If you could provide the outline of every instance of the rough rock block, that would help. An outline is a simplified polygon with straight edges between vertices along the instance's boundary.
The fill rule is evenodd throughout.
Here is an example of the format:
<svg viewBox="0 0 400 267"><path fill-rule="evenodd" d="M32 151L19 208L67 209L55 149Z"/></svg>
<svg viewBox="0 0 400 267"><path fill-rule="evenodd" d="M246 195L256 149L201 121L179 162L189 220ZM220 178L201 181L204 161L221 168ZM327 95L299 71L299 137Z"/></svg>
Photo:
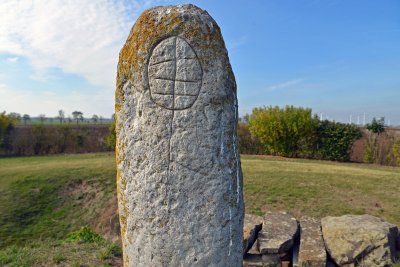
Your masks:
<svg viewBox="0 0 400 267"><path fill-rule="evenodd" d="M245 214L244 220L243 235L243 244L244 254L250 250L254 244L257 238L258 233L262 228L262 226L263 218L260 216L248 214Z"/></svg>
<svg viewBox="0 0 400 267"><path fill-rule="evenodd" d="M299 251L298 266L305 267L326 267L326 258L327 258L324 241L323 240L320 221L314 218L302 217L300 220L300 246Z"/></svg>
<svg viewBox="0 0 400 267"><path fill-rule="evenodd" d="M333 260L340 266L352 266L356 265L365 266L392 266L397 259L396 245L399 235L399 231L397 226L386 222L379 218L369 215L346 215L339 217L326 217L321 220L322 230L324 241L328 252Z"/></svg>
<svg viewBox="0 0 400 267"><path fill-rule="evenodd" d="M275 213L270 212L265 215L263 221L263 226L261 231L259 232L257 241L258 243L259 250L261 254L284 254L289 251L292 247L295 239L298 234L298 222L294 217L289 214L283 212L279 212Z"/></svg>

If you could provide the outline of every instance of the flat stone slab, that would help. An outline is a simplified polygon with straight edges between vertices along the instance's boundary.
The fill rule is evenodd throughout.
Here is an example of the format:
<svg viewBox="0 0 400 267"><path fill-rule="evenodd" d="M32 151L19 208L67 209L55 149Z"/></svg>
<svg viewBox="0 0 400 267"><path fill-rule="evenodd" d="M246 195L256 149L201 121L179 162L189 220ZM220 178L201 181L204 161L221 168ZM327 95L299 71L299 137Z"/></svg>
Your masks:
<svg viewBox="0 0 400 267"><path fill-rule="evenodd" d="M324 241L323 240L320 221L314 218L302 217L300 220L300 245L298 262L298 266L305 267L326 267L326 258L327 258Z"/></svg>
<svg viewBox="0 0 400 267"><path fill-rule="evenodd" d="M262 226L263 218L260 216L248 214L245 214L244 220L243 235L243 247L244 251L243 252L244 254L248 252L251 249L255 242L257 238L258 232L261 230Z"/></svg>
<svg viewBox="0 0 400 267"><path fill-rule="evenodd" d="M273 212L265 214L263 221L263 226L261 231L259 232L257 241L259 250L261 254L272 254L276 253L283 254L288 251L292 248L294 242L294 238L298 235L298 223L296 219L288 213L282 212L278 212L272 213Z"/></svg>
<svg viewBox="0 0 400 267"><path fill-rule="evenodd" d="M352 266L356 265L369 266L392 266L397 259L396 244L399 239L399 231L396 225L388 223L377 217L369 215L346 215L339 217L326 217L321 220L322 231L325 244L328 252L335 263L341 266Z"/></svg>

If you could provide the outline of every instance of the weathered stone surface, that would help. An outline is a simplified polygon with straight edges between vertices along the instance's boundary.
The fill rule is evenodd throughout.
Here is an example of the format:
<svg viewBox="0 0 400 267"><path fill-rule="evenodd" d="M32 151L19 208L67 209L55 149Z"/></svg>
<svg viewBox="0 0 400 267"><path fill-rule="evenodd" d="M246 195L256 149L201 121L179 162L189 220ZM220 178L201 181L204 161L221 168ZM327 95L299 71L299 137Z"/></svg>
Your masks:
<svg viewBox="0 0 400 267"><path fill-rule="evenodd" d="M259 250L257 239L256 239L253 245L247 252L247 253L252 254L261 254Z"/></svg>
<svg viewBox="0 0 400 267"><path fill-rule="evenodd" d="M243 266L246 267L251 267L264 266L262 260L261 255L255 255L249 254L245 256L243 260Z"/></svg>
<svg viewBox="0 0 400 267"><path fill-rule="evenodd" d="M253 246L257 238L258 232L261 230L262 226L263 218L260 216L248 214L245 214L244 220L243 235L243 245L244 253L248 252Z"/></svg>
<svg viewBox="0 0 400 267"><path fill-rule="evenodd" d="M369 215L346 215L339 217L326 217L321 220L322 230L324 241L328 252L337 265L343 266L347 265L350 266L391 266L395 260L396 256L396 243L399 237L398 228L394 225L388 223L376 217Z"/></svg>
<svg viewBox="0 0 400 267"><path fill-rule="evenodd" d="M314 218L302 217L300 220L300 244L298 262L298 266L305 267L326 267L326 258L327 258L324 241L323 240L320 221Z"/></svg>
<svg viewBox="0 0 400 267"><path fill-rule="evenodd" d="M281 267L281 261L278 255L276 254L253 255L252 255L250 254L251 255L246 255L246 256L243 261L243 266L246 267L255 267L259 266L268 267Z"/></svg>
<svg viewBox="0 0 400 267"><path fill-rule="evenodd" d="M273 267L277 267L281 266L281 262L280 258L278 254L262 254L261 259L262 257L262 261L265 266Z"/></svg>
<svg viewBox="0 0 400 267"><path fill-rule="evenodd" d="M208 13L192 5L180 5L154 8L144 12L136 22L120 54L118 67L116 97L117 145L117 175L118 197L125 266L242 266L243 250L243 213L242 180L236 133L237 113L236 84L219 27Z"/></svg>
<svg viewBox="0 0 400 267"><path fill-rule="evenodd" d="M259 232L257 241L258 243L259 250L262 254L271 253L269 254L276 253L282 254L290 250L293 245L294 239L298 233L298 223L296 219L287 213L281 212L274 213L270 212L264 216L262 230Z"/></svg>

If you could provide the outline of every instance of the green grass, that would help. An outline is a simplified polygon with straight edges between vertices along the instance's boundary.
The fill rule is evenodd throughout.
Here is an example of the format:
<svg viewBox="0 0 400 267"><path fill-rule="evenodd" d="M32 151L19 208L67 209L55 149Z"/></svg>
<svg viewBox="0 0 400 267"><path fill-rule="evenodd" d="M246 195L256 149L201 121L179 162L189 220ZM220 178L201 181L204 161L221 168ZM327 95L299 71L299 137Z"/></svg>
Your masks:
<svg viewBox="0 0 400 267"><path fill-rule="evenodd" d="M330 215L334 216L346 214L362 214L366 213L381 217L392 223L400 225L400 168L388 167L371 165L308 160L249 156L242 156L242 165L244 176L244 188L246 212L257 214L261 214L269 210L286 210L297 216L307 215L319 218Z"/></svg>
<svg viewBox="0 0 400 267"><path fill-rule="evenodd" d="M37 266L55 266L59 265L64 266L121 266L121 250L119 246L110 242L90 243L75 243L56 241L50 241L48 242L33 242L24 246L20 246L12 245L0 250L0 266L20 267Z"/></svg>
<svg viewBox="0 0 400 267"><path fill-rule="evenodd" d="M12 244L23 244L32 240L55 239L64 238L68 233L89 223L101 210L104 205L115 192L115 175L113 155L109 154L85 154L87 155L41 157L12 158L0 159L0 247Z"/></svg>
<svg viewBox="0 0 400 267"><path fill-rule="evenodd" d="M113 154L84 154L72 155L14 158L0 158L0 266L63 265L72 266L87 263L94 266L111 265L121 257L120 247L99 237L88 228L81 227L97 222L100 215L104 214L104 209L115 195L115 163ZM260 215L269 210L287 210L296 216L307 215L319 218L329 215L340 215L348 213L358 214L367 213L381 217L392 223L400 225L400 168L386 167L370 165L254 156L242 156L242 165L244 176L244 188L246 212ZM94 242L82 242L78 240L91 240Z"/></svg>

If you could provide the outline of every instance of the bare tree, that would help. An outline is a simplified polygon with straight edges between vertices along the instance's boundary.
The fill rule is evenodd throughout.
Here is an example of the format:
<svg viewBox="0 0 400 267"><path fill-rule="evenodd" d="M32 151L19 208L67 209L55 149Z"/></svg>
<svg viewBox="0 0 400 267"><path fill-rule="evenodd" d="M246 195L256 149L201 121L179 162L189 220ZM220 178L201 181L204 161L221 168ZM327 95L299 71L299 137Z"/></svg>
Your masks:
<svg viewBox="0 0 400 267"><path fill-rule="evenodd" d="M95 123L97 123L99 119L99 116L95 114L92 116L92 121Z"/></svg>
<svg viewBox="0 0 400 267"><path fill-rule="evenodd" d="M72 115L75 120L76 120L77 124L78 124L80 120L83 121L83 113L79 111L74 111L73 113L72 111Z"/></svg>
<svg viewBox="0 0 400 267"><path fill-rule="evenodd" d="M60 110L59 109L57 118L60 122L60 124L62 124L65 118L65 112L62 110Z"/></svg>
<svg viewBox="0 0 400 267"><path fill-rule="evenodd" d="M46 118L45 114L40 114L39 117L40 122L43 124L46 119Z"/></svg>
<svg viewBox="0 0 400 267"><path fill-rule="evenodd" d="M31 118L30 117L28 114L24 114L22 118L22 119L24 122L25 127L27 125L27 121L30 121Z"/></svg>

